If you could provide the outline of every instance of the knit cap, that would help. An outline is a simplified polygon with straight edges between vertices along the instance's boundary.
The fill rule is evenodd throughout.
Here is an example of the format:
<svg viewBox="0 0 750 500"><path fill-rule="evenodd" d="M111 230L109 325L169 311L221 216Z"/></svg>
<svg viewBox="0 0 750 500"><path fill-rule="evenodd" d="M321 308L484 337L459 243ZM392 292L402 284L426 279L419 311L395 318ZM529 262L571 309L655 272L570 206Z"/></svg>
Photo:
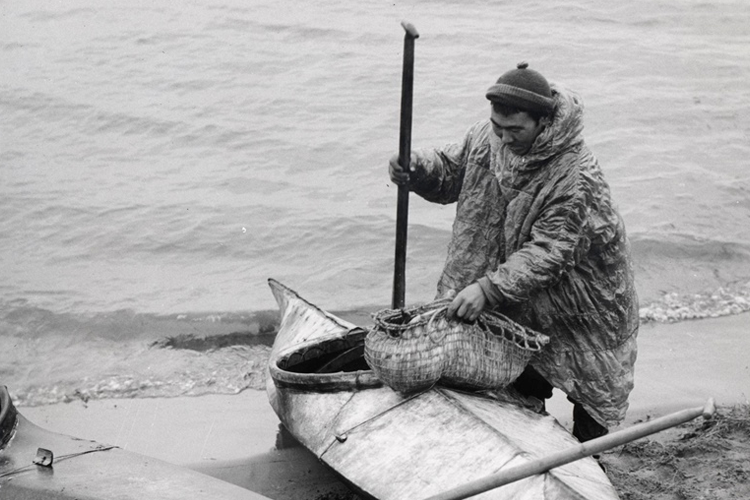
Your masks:
<svg viewBox="0 0 750 500"><path fill-rule="evenodd" d="M489 88L486 94L488 100L522 109L536 111L542 113L551 113L554 108L554 102L549 84L543 75L536 71L528 68L528 63L522 62L517 64L517 68L503 74L494 85Z"/></svg>

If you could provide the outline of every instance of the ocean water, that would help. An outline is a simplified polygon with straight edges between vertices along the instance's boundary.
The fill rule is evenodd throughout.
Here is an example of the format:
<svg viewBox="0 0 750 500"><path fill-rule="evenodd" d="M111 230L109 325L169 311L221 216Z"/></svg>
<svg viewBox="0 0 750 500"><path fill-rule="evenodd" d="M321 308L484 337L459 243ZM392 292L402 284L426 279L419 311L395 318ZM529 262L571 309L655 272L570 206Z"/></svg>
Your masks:
<svg viewBox="0 0 750 500"><path fill-rule="evenodd" d="M417 26L413 147L438 146L459 139L469 126L489 113L484 91L499 75L524 59L550 79L579 91L586 104L586 138L601 162L632 239L643 321L678 321L750 310L750 4L744 1L638 0L629 3L580 0L542 2L277 0L136 1L120 4L79 0L0 2L0 378L20 406L105 397L167 396L226 393L262 387L263 368L274 326L276 307L265 280L273 276L322 307L362 321L391 300L396 191L387 178L386 161L398 148L403 19ZM454 208L433 205L411 196L406 302L431 300L450 232Z"/></svg>

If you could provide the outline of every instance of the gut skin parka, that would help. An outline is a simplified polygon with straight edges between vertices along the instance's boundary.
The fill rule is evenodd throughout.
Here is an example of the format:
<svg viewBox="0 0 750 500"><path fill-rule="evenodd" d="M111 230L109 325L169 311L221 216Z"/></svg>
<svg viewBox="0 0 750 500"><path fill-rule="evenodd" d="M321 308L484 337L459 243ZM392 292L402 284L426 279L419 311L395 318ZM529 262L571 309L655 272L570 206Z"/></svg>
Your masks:
<svg viewBox="0 0 750 500"><path fill-rule="evenodd" d="M438 284L438 297L478 282L492 307L521 324L548 335L551 342L529 363L552 384L586 409L602 426L614 427L624 419L633 382L633 372L637 351L636 339L639 325L638 307L630 250L623 222L613 204L608 186L597 161L583 140L583 104L576 93L553 84L554 115L527 153L519 157L506 147L493 131L489 119L471 126L462 142L436 149L415 151L414 172L410 174L410 189L428 201L444 204L457 203L456 214L444 269Z"/></svg>

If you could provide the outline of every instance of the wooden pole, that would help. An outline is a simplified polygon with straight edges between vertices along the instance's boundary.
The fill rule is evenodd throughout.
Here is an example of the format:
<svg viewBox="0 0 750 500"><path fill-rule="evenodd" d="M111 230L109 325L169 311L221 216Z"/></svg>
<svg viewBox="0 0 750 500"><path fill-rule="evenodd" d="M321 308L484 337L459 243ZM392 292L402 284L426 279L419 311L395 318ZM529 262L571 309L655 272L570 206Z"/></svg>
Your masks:
<svg viewBox="0 0 750 500"><path fill-rule="evenodd" d="M399 163L407 173L410 166L413 87L414 65L414 42L419 35L414 26L403 21L401 26L405 29L402 82L399 155ZM393 309L402 309L405 304L405 273L409 194L409 185L398 185L395 262L392 304Z"/></svg>
<svg viewBox="0 0 750 500"><path fill-rule="evenodd" d="M715 410L713 398L710 398L704 407L700 407L684 410L646 422L591 440L531 462L501 471L495 474L476 480L434 496L429 497L424 500L462 500L499 487L528 477L546 472L553 468L590 456L686 422L702 415L706 419L710 419Z"/></svg>

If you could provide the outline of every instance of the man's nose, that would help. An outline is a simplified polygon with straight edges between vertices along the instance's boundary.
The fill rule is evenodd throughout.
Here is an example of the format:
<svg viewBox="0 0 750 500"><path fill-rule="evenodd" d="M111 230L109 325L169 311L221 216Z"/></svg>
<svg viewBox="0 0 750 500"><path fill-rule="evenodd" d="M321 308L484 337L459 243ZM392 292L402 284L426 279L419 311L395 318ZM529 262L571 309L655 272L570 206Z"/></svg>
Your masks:
<svg viewBox="0 0 750 500"><path fill-rule="evenodd" d="M512 142L512 138L511 135L506 133L500 132L499 136L501 140L504 144L508 144Z"/></svg>

